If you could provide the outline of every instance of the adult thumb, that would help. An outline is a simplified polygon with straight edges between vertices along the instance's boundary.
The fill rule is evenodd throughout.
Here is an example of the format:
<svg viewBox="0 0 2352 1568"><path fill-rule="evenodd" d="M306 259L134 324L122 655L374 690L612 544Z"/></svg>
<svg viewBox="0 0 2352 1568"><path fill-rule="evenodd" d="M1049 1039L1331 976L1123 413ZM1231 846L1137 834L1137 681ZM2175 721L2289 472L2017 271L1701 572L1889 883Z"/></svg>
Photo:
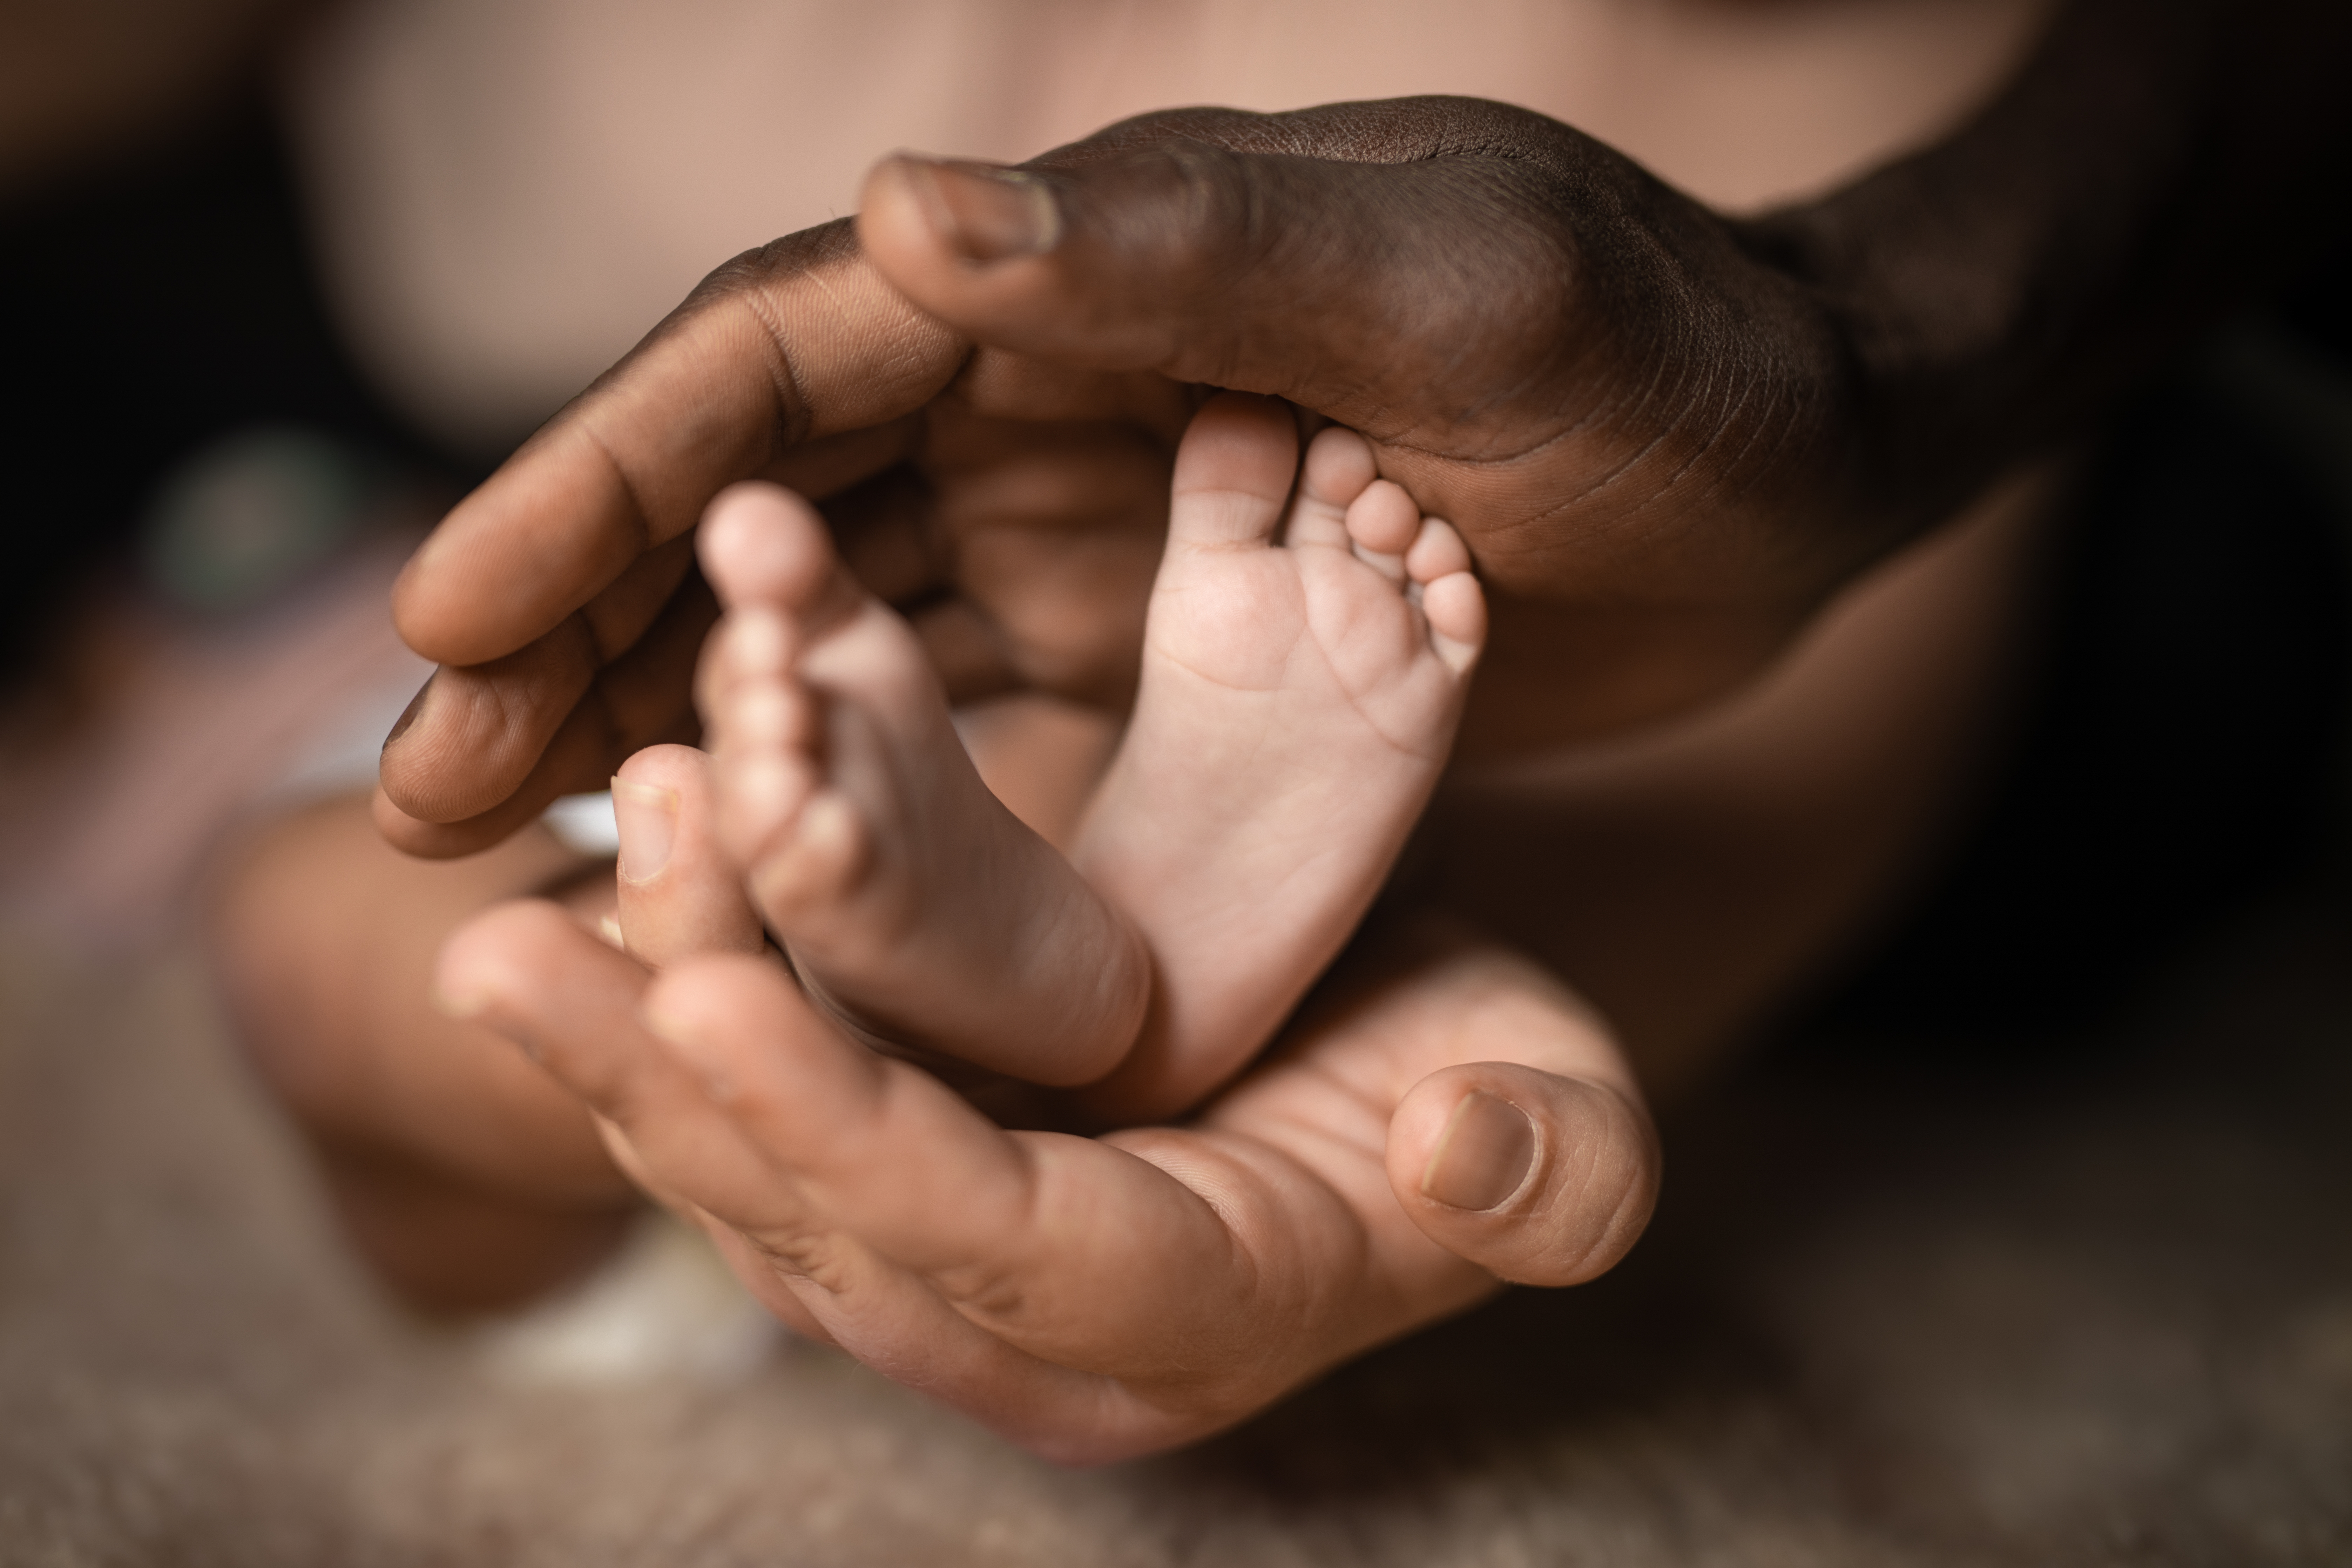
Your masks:
<svg viewBox="0 0 2352 1568"><path fill-rule="evenodd" d="M1285 396L1381 437L1470 413L1493 415L1499 387L1550 401L1576 337L1575 246L1564 219L1570 185L1591 185L1601 163L1636 184L1645 177L1567 128L1518 110L1465 100L1408 100L1277 116L1198 110L1150 117L1016 168L898 155L868 175L859 219L860 242L880 272L916 303L982 342L1076 368L1160 372L1179 380ZM1484 150L1517 138L1525 155L1495 155Z"/></svg>
<svg viewBox="0 0 2352 1568"><path fill-rule="evenodd" d="M711 758L696 748L668 743L641 750L627 760L611 781L620 851L616 865L617 925L627 952L656 971L698 953L735 952L759 955L768 951L765 930L745 890L742 869L719 847Z"/></svg>
<svg viewBox="0 0 2352 1568"><path fill-rule="evenodd" d="M1391 1117L1386 1166L1393 1193L1417 1226L1437 1244L1510 1281L1546 1286L1573 1285L1603 1274L1624 1256L1645 1228L1655 1204L1661 1168L1660 1142L1646 1113L1620 1091L1599 1083L1510 1063L1483 1062L1447 1068L1419 1081Z"/></svg>

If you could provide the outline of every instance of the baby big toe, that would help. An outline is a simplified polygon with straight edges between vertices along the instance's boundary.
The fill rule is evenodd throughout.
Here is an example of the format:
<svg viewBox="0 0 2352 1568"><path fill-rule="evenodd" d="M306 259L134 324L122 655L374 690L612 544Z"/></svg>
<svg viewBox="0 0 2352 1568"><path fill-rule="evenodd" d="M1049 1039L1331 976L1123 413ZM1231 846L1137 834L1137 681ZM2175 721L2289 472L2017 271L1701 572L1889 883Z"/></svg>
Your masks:
<svg viewBox="0 0 2352 1568"><path fill-rule="evenodd" d="M727 851L741 863L751 864L772 853L776 846L788 840L797 817L802 815L815 786L815 772L806 757L787 750L721 752L716 758L719 833Z"/></svg>
<svg viewBox="0 0 2352 1568"><path fill-rule="evenodd" d="M822 519L803 499L772 484L748 481L721 491L706 510L697 546L704 571L723 603L731 607L753 604L773 605L803 616L825 610L855 585L841 567Z"/></svg>
<svg viewBox="0 0 2352 1568"><path fill-rule="evenodd" d="M743 683L715 707L710 719L715 751L744 752L806 749L815 742L818 728L815 701L803 687L791 680L761 680Z"/></svg>

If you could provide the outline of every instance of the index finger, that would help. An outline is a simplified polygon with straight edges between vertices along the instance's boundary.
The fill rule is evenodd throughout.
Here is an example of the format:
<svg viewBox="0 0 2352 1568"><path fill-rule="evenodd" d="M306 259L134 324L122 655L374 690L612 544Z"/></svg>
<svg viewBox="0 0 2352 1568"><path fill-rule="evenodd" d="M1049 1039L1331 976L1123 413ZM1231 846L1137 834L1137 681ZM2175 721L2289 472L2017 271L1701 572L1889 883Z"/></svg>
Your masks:
<svg viewBox="0 0 2352 1568"><path fill-rule="evenodd" d="M771 476L821 495L902 457L914 434L909 417L955 376L969 349L965 340L906 301L868 266L845 221L782 239L722 266L625 359L558 415L451 512L406 567L394 592L394 622L410 647L444 666L482 666L551 637L563 646L529 662L528 682L576 693L652 623L661 605L608 593L644 556L690 530L709 498L736 479ZM437 682L384 752L383 784L395 803L432 821L442 801L463 800L469 814L520 785L571 704L490 682ZM496 737L488 745L457 748L464 735Z"/></svg>
<svg viewBox="0 0 2352 1568"><path fill-rule="evenodd" d="M918 408L946 385L962 362L965 341L906 301L867 265L845 220L774 242L722 265L617 364L562 411L451 512L409 563L394 591L395 623L413 648L441 664L474 665L516 651L583 606L641 554L690 529L705 503L729 482L766 474L792 452L825 437L882 426Z"/></svg>

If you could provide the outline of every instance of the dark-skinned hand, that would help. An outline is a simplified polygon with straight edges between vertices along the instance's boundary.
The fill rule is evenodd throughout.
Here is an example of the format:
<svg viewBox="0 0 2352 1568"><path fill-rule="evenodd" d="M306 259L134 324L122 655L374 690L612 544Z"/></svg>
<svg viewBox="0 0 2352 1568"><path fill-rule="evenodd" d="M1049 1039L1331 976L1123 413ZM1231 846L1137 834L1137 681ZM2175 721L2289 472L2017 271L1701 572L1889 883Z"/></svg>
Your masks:
<svg viewBox="0 0 2352 1568"><path fill-rule="evenodd" d="M396 844L422 854L460 854L501 837L561 792L593 786L639 744L690 733L688 675L712 605L690 576L692 524L727 483L770 477L824 502L861 574L918 617L957 696L1029 686L1117 708L1131 679L1174 437L1207 386L1271 393L1372 437L1383 472L1462 531L1486 579L1495 626L1464 748L1528 745L1601 733L1696 703L1758 668L1831 589L1874 556L1951 512L2005 464L2079 427L2222 310L2347 239L2343 204L2309 198L2352 171L2352 124L2329 74L2352 41L2352 12L2315 0L2073 0L2009 88L1956 135L1815 201L1747 222L1715 216L1595 141L1541 115L1475 100L1407 99L1265 116L1202 109L1132 120L1013 172L898 158L873 173L859 219L792 237L730 262L455 510L404 576L394 604L403 636L445 667L386 747L378 818Z"/></svg>
<svg viewBox="0 0 2352 1568"><path fill-rule="evenodd" d="M960 697L1022 685L1117 707L1130 683L1176 435L1209 386L1270 392L1371 437L1383 471L1463 530L1498 602L1481 727L1506 741L1590 733L1690 703L1751 670L1876 542L1830 505L1840 482L1835 348L1799 292L1744 256L1727 226L1603 146L1539 115L1477 101L1437 98L1262 116L1202 110L1132 121L1016 172L896 158L873 173L859 221L795 236L731 262L456 510L409 567L394 599L403 635L445 667L386 748L380 818L397 844L425 854L461 853L499 837L562 792L596 786L636 746L690 733L687 676L712 607L691 573L689 531L712 493L744 477L773 478L824 501L860 574L916 616Z"/></svg>

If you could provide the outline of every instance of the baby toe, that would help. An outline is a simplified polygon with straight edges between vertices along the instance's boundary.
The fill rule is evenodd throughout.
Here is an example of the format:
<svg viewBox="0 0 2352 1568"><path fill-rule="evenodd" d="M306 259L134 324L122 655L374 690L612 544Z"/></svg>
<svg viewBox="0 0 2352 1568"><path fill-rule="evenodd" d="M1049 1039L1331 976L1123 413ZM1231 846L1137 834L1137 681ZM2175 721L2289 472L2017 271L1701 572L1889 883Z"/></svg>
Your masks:
<svg viewBox="0 0 2352 1568"><path fill-rule="evenodd" d="M812 747L818 736L816 705L809 693L794 680L766 679L743 682L728 694L712 713L715 750L725 752L799 749Z"/></svg>
<svg viewBox="0 0 2352 1568"><path fill-rule="evenodd" d="M1417 532L1404 550L1405 570L1413 582L1426 585L1453 574L1470 572L1473 563L1466 546L1456 531L1441 519L1417 519Z"/></svg>
<svg viewBox="0 0 2352 1568"><path fill-rule="evenodd" d="M1376 479L1377 468L1370 445L1359 433L1339 426L1328 426L1318 433L1308 445L1301 476L1301 489L1307 499L1335 509L1348 508Z"/></svg>
<svg viewBox="0 0 2352 1568"><path fill-rule="evenodd" d="M1169 545L1171 552L1269 544L1281 527L1297 473L1297 430L1284 406L1274 399L1223 393L1204 405L1187 427L1178 447L1170 489Z"/></svg>
<svg viewBox="0 0 2352 1568"><path fill-rule="evenodd" d="M722 752L715 757L719 834L726 848L740 862L755 862L788 836L797 817L802 814L816 784L815 772L806 757L787 750L759 750L747 752Z"/></svg>
<svg viewBox="0 0 2352 1568"><path fill-rule="evenodd" d="M705 574L726 605L761 603L794 606L810 601L831 571L833 552L822 521L803 499L771 483L747 482L728 487L706 509L696 545Z"/></svg>
<svg viewBox="0 0 2352 1568"><path fill-rule="evenodd" d="M697 538L697 552L706 575L722 604L733 612L756 605L772 606L789 616L798 636L805 639L851 614L865 599L865 590L839 557L822 516L803 498L771 483L748 482L730 487L709 505Z"/></svg>
<svg viewBox="0 0 2352 1568"><path fill-rule="evenodd" d="M1487 615L1481 588L1475 576L1465 570L1446 574L1418 586L1421 607L1430 631L1432 647L1456 675L1465 674L1476 661L1487 635Z"/></svg>
<svg viewBox="0 0 2352 1568"><path fill-rule="evenodd" d="M1388 568L1389 562L1397 563L1391 574L1402 581L1405 571L1402 560L1422 530L1422 514L1416 502L1399 486L1389 480L1373 480L1349 504L1345 526L1360 557Z"/></svg>
<svg viewBox="0 0 2352 1568"><path fill-rule="evenodd" d="M706 721L716 727L722 722L723 712L738 689L746 684L783 679L789 671L793 654L790 625L783 616L765 605L748 605L729 612L709 633L695 672L695 700Z"/></svg>
<svg viewBox="0 0 2352 1568"><path fill-rule="evenodd" d="M838 790L822 789L808 795L789 832L752 868L750 880L756 900L772 920L789 926L837 905L854 889L867 864L873 845L866 823L851 801Z"/></svg>

